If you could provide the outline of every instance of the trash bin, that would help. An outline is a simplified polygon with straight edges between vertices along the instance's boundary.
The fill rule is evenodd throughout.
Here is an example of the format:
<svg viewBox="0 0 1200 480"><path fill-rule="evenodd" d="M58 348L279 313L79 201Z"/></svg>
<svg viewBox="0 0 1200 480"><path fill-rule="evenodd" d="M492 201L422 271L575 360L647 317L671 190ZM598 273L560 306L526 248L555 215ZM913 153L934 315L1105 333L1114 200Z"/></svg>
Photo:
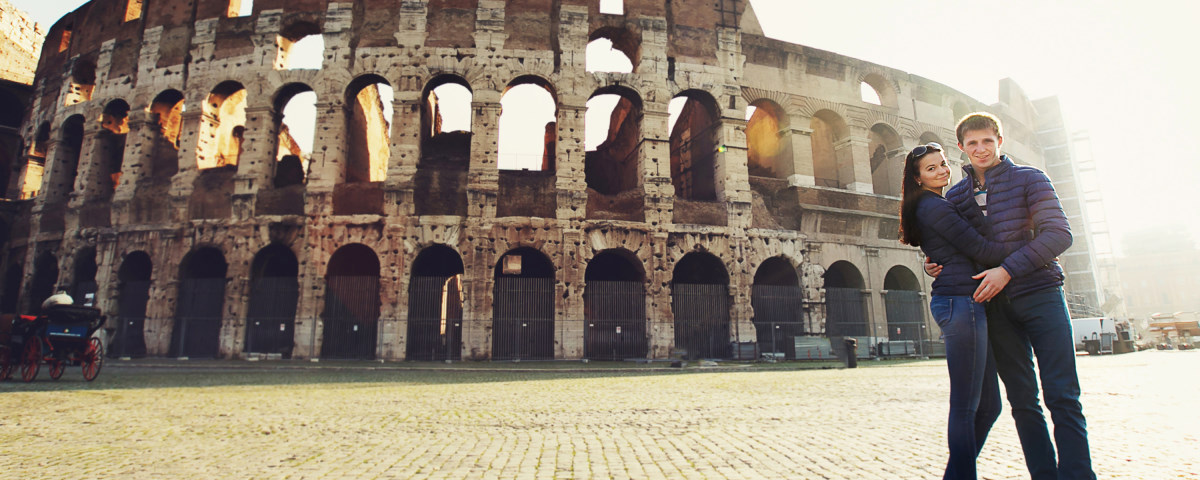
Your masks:
<svg viewBox="0 0 1200 480"><path fill-rule="evenodd" d="M843 341L846 358L846 366L849 368L857 368L857 339L850 337L844 337Z"/></svg>

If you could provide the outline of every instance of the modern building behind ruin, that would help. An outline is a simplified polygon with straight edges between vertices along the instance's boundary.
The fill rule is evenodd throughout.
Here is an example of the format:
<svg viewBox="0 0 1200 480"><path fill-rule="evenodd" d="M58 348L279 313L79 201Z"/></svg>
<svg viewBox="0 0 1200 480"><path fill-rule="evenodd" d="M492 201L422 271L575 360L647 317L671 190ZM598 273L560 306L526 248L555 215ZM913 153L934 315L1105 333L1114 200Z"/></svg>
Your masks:
<svg viewBox="0 0 1200 480"><path fill-rule="evenodd" d="M805 358L811 338L853 336L927 344L938 336L927 314L920 252L898 243L899 170L908 148L930 141L954 145L954 120L975 109L998 112L1006 122L1005 150L1022 163L1044 166L1034 104L1010 81L1001 82L1000 104L987 106L939 83L880 65L765 37L746 1L732 0L423 0L257 0L250 9L237 0L94 0L62 18L48 31L21 136L23 157L6 193L20 208L3 265L3 311L32 312L59 285L93 301L115 321L111 351L161 356L422 359L575 359L699 357L733 359L770 351ZM554 122L534 126L545 149L520 170L504 165L497 155L518 105L500 109L507 91L532 85L552 100ZM311 154L296 146L283 111L295 95L316 94L316 126ZM617 95L606 140L589 152L583 139L588 100L599 95ZM603 38L629 59L632 72L591 72L586 64L588 44ZM320 68L291 68L290 47L312 35L324 41ZM438 89L450 85L470 91L470 106L443 112ZM443 131L442 120L453 113L470 119L469 130ZM674 97L686 101L672 129L668 106ZM878 104L862 100L864 83L878 96Z"/></svg>

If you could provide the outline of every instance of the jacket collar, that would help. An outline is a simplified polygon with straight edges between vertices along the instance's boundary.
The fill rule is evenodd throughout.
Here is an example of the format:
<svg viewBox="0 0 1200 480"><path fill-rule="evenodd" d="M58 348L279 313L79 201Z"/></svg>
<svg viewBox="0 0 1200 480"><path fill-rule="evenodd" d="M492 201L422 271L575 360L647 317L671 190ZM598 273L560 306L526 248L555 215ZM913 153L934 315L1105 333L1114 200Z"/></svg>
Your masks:
<svg viewBox="0 0 1200 480"><path fill-rule="evenodd" d="M1000 155L1000 162L995 166L987 170L984 175L985 181L985 185L990 185L994 179L1014 166L1014 162L1006 155ZM975 176L973 165L968 162L962 167L965 177L974 180Z"/></svg>

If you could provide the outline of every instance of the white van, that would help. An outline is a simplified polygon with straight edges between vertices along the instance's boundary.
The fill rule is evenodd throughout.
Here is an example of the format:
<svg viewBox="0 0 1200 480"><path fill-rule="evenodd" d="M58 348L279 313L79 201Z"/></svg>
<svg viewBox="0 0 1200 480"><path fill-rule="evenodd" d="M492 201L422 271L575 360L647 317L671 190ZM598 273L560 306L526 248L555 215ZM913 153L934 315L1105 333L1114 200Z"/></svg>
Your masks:
<svg viewBox="0 0 1200 480"><path fill-rule="evenodd" d="M1111 317L1091 317L1089 318L1080 318L1072 319L1072 325L1074 342L1076 351L1084 351L1085 347L1084 340L1101 340L1103 334L1107 333L1111 334L1111 338L1116 338L1117 334L1116 325L1116 320Z"/></svg>

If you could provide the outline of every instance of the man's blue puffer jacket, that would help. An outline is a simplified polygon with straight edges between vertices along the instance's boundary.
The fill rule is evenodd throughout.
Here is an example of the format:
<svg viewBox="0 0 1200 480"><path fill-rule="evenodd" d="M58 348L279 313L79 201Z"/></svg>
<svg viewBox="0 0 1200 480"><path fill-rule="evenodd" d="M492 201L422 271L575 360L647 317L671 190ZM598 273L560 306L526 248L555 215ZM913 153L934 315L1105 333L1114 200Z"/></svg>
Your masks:
<svg viewBox="0 0 1200 480"><path fill-rule="evenodd" d="M1000 243L1009 254L1001 264L1013 278L1004 290L1011 298L1039 290L1063 285L1063 271L1055 259L1071 246L1072 240L1069 224L1050 180L1043 172L1033 167L1014 164L1008 157L1002 155L1000 163L985 172L988 216L983 215L973 196L973 180L975 173L971 165L964 166L965 178L950 189L946 197L972 225L987 238Z"/></svg>
<svg viewBox="0 0 1200 480"><path fill-rule="evenodd" d="M915 212L921 235L920 248L932 261L942 266L943 270L932 284L932 294L937 295L971 296L979 286L979 280L970 278L984 269L977 267L981 263L987 267L997 266L1008 254L1000 244L986 240L978 231L965 220L950 202L933 192L923 192L917 200Z"/></svg>

